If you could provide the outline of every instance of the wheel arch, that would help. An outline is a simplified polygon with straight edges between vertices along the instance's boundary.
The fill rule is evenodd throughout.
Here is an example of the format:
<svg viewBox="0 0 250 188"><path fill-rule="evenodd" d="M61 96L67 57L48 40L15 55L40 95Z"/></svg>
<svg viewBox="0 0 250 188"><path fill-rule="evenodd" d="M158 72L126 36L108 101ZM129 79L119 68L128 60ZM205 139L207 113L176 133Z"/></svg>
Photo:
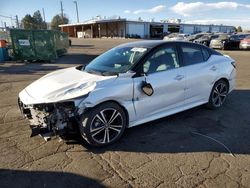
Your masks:
<svg viewBox="0 0 250 188"><path fill-rule="evenodd" d="M119 102L115 100L110 99L110 100L103 101L99 103L92 107L88 107L86 110L88 111L96 107L105 103L114 103L120 106L123 110L126 116L126 124L128 127L129 123L129 114L127 108Z"/></svg>
<svg viewBox="0 0 250 188"><path fill-rule="evenodd" d="M229 80L225 77L221 77L217 79L216 79L212 85L211 83L211 88L210 93L208 97L208 101L212 93L214 85L221 80L225 81L229 89L230 85Z"/></svg>
<svg viewBox="0 0 250 188"><path fill-rule="evenodd" d="M230 84L228 79L226 77L222 77L218 79L217 79L215 83L214 84L219 81L221 80L225 81L228 87L228 90L230 88Z"/></svg>

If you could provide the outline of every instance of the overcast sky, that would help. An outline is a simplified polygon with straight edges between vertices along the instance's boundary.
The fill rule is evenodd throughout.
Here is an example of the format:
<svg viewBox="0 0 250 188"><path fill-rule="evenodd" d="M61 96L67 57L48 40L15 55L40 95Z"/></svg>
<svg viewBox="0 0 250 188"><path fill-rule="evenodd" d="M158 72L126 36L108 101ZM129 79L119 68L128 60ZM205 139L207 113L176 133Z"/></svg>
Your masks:
<svg viewBox="0 0 250 188"><path fill-rule="evenodd" d="M78 4L80 21L88 20L98 15L109 17L116 16L120 16L123 18L133 19L134 20L140 17L144 20L149 20L153 18L156 22L162 19L179 18L185 23L218 24L241 26L246 29L250 29L250 0L226 1L205 0L207 1L184 0L180 1L176 0L112 0L78 0ZM1 16L8 16L13 17L17 14L20 20L25 14L33 14L34 11L38 10L42 11L43 7L46 15L46 21L50 22L53 16L60 13L60 0L1 0L0 7L0 25L3 22L7 22L7 26L11 24L10 19ZM71 23L76 22L76 18L75 5L72 0L62 0L64 9L64 11L69 18Z"/></svg>

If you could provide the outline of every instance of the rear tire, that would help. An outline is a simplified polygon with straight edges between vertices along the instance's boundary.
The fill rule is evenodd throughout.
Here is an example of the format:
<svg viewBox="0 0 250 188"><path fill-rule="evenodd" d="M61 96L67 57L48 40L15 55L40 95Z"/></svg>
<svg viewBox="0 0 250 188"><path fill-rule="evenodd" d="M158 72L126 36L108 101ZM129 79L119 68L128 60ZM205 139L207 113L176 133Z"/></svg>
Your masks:
<svg viewBox="0 0 250 188"><path fill-rule="evenodd" d="M207 103L207 107L211 109L217 109L221 107L224 103L227 97L229 89L229 87L226 81L222 80L220 80L216 82L213 87L209 98L209 102Z"/></svg>
<svg viewBox="0 0 250 188"><path fill-rule="evenodd" d="M108 145L113 143L117 141L122 135L127 125L127 120L126 115L122 107L117 104L113 102L107 102L97 106L83 114L79 125L80 132L83 138L92 146L99 147Z"/></svg>

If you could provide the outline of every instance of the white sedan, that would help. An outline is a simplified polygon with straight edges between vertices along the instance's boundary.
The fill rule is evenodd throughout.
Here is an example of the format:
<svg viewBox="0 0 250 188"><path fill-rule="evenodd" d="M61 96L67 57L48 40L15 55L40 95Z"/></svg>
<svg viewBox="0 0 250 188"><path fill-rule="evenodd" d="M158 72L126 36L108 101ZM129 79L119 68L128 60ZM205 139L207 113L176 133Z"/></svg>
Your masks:
<svg viewBox="0 0 250 188"><path fill-rule="evenodd" d="M169 35L164 37L163 40L168 41L182 41L186 39L189 35L187 34L173 33Z"/></svg>
<svg viewBox="0 0 250 188"><path fill-rule="evenodd" d="M74 67L56 71L46 75L31 84L21 91L18 99L20 108L24 116L30 120L31 125L49 133L61 134L62 130L67 130L78 126L82 136L90 145L97 146L102 146L110 144L118 140L123 134L125 129L131 127L151 121L207 103L208 108L216 109L221 107L225 101L229 93L234 89L236 70L234 60L202 45L186 42L146 41L141 41L120 45L110 50L96 58L86 66Z"/></svg>

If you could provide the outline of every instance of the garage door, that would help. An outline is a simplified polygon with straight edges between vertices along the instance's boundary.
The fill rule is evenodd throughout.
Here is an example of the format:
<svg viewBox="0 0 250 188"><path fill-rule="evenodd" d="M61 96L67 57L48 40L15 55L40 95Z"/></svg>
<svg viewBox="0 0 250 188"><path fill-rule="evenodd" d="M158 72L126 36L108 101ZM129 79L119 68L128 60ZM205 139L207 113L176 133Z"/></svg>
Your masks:
<svg viewBox="0 0 250 188"><path fill-rule="evenodd" d="M220 32L220 27L216 26L212 26L211 31L212 32Z"/></svg>
<svg viewBox="0 0 250 188"><path fill-rule="evenodd" d="M194 27L192 26L183 26L183 33L187 34L191 34L194 33Z"/></svg>
<svg viewBox="0 0 250 188"><path fill-rule="evenodd" d="M138 35L143 38L145 36L144 25L145 24L135 23L129 23L128 26L127 30L127 34L132 35Z"/></svg>
<svg viewBox="0 0 250 188"><path fill-rule="evenodd" d="M209 26L201 26L200 28L201 32L209 32L210 29Z"/></svg>

